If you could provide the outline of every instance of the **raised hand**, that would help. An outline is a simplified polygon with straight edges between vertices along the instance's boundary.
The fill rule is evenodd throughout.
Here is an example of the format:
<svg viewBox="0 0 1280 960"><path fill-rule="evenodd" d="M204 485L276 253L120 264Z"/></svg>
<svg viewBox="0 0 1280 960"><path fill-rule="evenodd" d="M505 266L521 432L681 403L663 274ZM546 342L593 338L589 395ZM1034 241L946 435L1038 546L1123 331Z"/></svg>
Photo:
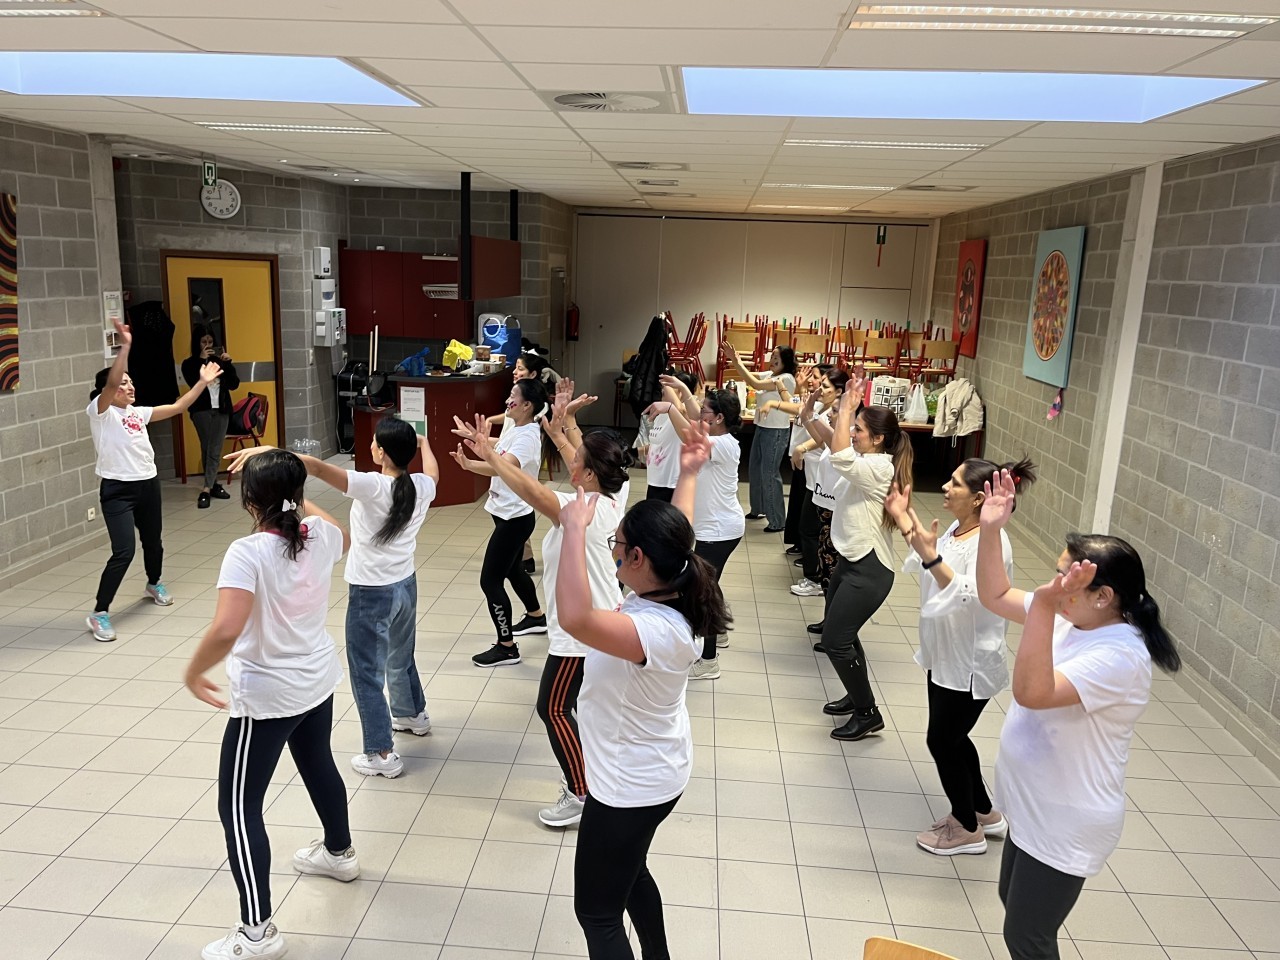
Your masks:
<svg viewBox="0 0 1280 960"><path fill-rule="evenodd" d="M860 400L865 397L866 383L866 378L859 372L856 371L851 373L845 385L845 396L853 395Z"/></svg>
<svg viewBox="0 0 1280 960"><path fill-rule="evenodd" d="M122 346L127 347L131 345L132 339L132 334L130 328L119 319L115 319L113 322L117 335Z"/></svg>
<svg viewBox="0 0 1280 960"><path fill-rule="evenodd" d="M911 529L907 537L909 543L918 554L931 556L937 554L937 545L939 524L937 519L933 519L927 529L912 507L908 507L908 517L911 522Z"/></svg>
<svg viewBox="0 0 1280 960"><path fill-rule="evenodd" d="M682 444L680 454L680 467L682 473L697 473L705 463L710 460L712 453L712 444L708 434L707 425L701 421L690 422L686 437Z"/></svg>
<svg viewBox="0 0 1280 960"><path fill-rule="evenodd" d="M666 374L659 375L659 382L664 389L669 389L673 391L677 397L681 396L687 388L679 379L672 375Z"/></svg>
<svg viewBox="0 0 1280 960"><path fill-rule="evenodd" d="M475 439L478 432L488 433L487 424L482 427L469 425L455 415L453 418L455 426L452 433L467 440ZM477 417L477 422L484 418Z"/></svg>
<svg viewBox="0 0 1280 960"><path fill-rule="evenodd" d="M816 390L811 391L805 396L800 413L801 420L813 418L816 405L820 399L820 391Z"/></svg>
<svg viewBox="0 0 1280 960"><path fill-rule="evenodd" d="M1069 598L1082 592L1093 582L1098 568L1091 560L1072 562L1065 574L1057 573L1052 580L1036 589L1035 595L1053 601Z"/></svg>
<svg viewBox="0 0 1280 960"><path fill-rule="evenodd" d="M471 450L480 460L491 463L495 461L500 455L497 450L494 439L481 430L477 430L475 437L464 441L467 448Z"/></svg>
<svg viewBox="0 0 1280 960"><path fill-rule="evenodd" d="M229 473L235 474L242 471L247 461L254 456L276 448L270 445L261 445L256 447L246 448L236 452L224 455L223 458L232 461L229 465Z"/></svg>
<svg viewBox="0 0 1280 960"><path fill-rule="evenodd" d="M1016 486L1009 470L1001 470L993 476L992 480L984 484L985 499L981 506L980 522L983 527L1000 528L1007 523L1013 511L1016 498Z"/></svg>
<svg viewBox="0 0 1280 960"><path fill-rule="evenodd" d="M200 371L200 378L206 385L218 379L222 374L222 368L216 361L210 361L203 364Z"/></svg>
<svg viewBox="0 0 1280 960"><path fill-rule="evenodd" d="M900 529L904 528L903 520L911 521L908 512L910 508L910 497L911 489L909 485L902 489L896 481L892 484L884 503L884 509L898 524ZM908 531L903 530L904 534Z"/></svg>
<svg viewBox="0 0 1280 960"><path fill-rule="evenodd" d="M562 505L559 514L559 523L566 531L572 529L582 531L589 526L595 515L598 494L592 494L589 498L582 487L577 487L577 497Z"/></svg>
<svg viewBox="0 0 1280 960"><path fill-rule="evenodd" d="M583 394L569 401L566 408L566 412L567 416L575 416L582 409L597 401L598 396Z"/></svg>
<svg viewBox="0 0 1280 960"><path fill-rule="evenodd" d="M468 472L474 472L474 465L477 461L470 459L465 455L462 444L458 444L455 451L450 451L450 455L458 464L463 469Z"/></svg>

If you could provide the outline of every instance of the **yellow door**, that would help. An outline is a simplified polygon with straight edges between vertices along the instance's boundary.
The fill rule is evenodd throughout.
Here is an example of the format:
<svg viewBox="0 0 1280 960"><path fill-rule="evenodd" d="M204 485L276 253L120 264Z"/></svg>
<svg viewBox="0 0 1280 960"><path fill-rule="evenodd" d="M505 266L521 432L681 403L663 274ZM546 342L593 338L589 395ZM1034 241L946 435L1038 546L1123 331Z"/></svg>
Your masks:
<svg viewBox="0 0 1280 960"><path fill-rule="evenodd" d="M166 307L175 326L174 355L178 363L190 355L191 322L195 319L213 326L217 342L230 356L242 383L230 394L233 403L246 397L250 392L265 396L270 407L262 442L279 445L276 378L280 377L271 261L169 256L164 259L167 285ZM189 417L184 415L185 465L188 477L202 474L199 440ZM223 451L231 449L229 439Z"/></svg>

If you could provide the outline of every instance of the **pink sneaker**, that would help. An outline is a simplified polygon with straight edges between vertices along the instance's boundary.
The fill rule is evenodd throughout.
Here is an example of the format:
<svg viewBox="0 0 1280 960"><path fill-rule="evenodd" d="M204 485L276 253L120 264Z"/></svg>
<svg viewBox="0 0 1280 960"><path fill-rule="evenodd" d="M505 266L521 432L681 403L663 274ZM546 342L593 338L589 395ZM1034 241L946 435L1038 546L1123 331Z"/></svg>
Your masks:
<svg viewBox="0 0 1280 960"><path fill-rule="evenodd" d="M949 815L928 831L922 833L917 836L917 844L926 851L941 856L949 856L961 854L979 855L986 852L987 846L981 825L976 831L969 832L953 817Z"/></svg>
<svg viewBox="0 0 1280 960"><path fill-rule="evenodd" d="M979 827L987 839L1003 840L1007 837L1009 828L1008 822L999 811L993 808L988 814L976 814Z"/></svg>

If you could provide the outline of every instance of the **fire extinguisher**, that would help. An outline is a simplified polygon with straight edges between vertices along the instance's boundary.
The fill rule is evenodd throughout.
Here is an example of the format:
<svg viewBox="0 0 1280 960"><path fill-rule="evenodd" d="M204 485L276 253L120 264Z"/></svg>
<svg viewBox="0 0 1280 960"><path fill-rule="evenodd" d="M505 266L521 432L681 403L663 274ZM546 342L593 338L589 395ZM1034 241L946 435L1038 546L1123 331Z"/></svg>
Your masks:
<svg viewBox="0 0 1280 960"><path fill-rule="evenodd" d="M565 320L566 328L566 339L569 341L579 341L580 312L576 303L570 302L566 310Z"/></svg>

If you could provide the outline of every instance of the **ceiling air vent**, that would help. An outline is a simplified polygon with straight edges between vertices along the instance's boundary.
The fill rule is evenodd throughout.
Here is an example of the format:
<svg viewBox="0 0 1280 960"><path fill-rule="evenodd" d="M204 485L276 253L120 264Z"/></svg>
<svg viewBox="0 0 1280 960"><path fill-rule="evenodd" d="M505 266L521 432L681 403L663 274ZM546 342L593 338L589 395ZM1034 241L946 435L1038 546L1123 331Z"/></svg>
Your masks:
<svg viewBox="0 0 1280 960"><path fill-rule="evenodd" d="M636 182L641 186L662 187L674 187L679 186L679 181L675 179L640 179Z"/></svg>
<svg viewBox="0 0 1280 960"><path fill-rule="evenodd" d="M964 192L974 189L973 185L928 184L918 184L916 185L909 185L898 188L901 191L932 192Z"/></svg>
<svg viewBox="0 0 1280 960"><path fill-rule="evenodd" d="M689 169L687 163L643 161L619 161L613 163L614 168L626 170L686 171Z"/></svg>
<svg viewBox="0 0 1280 960"><path fill-rule="evenodd" d="M686 198L692 198L698 196L692 193L661 191L644 191L642 195L646 197Z"/></svg>
<svg viewBox="0 0 1280 960"><path fill-rule="evenodd" d="M564 108L581 111L618 113L623 112L649 111L662 106L661 101L651 97L635 94L624 94L597 92L581 92L557 95L553 98L554 102Z"/></svg>

